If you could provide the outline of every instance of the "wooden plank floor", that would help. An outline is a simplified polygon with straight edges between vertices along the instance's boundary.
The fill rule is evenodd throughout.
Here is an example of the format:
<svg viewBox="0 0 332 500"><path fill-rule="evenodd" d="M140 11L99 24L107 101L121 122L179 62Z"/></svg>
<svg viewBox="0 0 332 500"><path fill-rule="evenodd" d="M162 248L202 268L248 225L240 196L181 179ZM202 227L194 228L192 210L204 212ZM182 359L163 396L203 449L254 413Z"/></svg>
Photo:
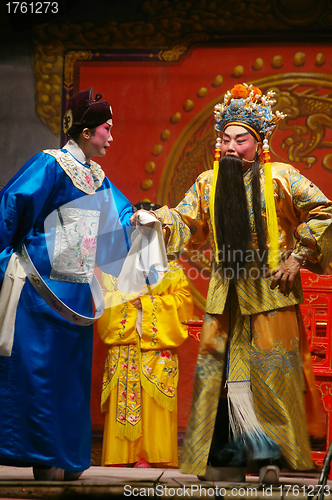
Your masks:
<svg viewBox="0 0 332 500"><path fill-rule="evenodd" d="M275 485L271 487L259 485L257 473L246 474L246 482L239 483L199 481L195 475L182 474L178 469L139 469L124 467L109 467L93 466L84 472L78 481L68 482L37 482L33 480L32 469L0 466L0 500L12 498L36 500L45 499L49 500L68 499L110 499L134 497L170 498L182 498L186 497L199 498L253 497L261 500L278 499L300 499L312 497L317 491L317 485L319 478L319 472L303 473L282 472L279 485ZM324 498L328 500L332 495L332 481L328 481Z"/></svg>

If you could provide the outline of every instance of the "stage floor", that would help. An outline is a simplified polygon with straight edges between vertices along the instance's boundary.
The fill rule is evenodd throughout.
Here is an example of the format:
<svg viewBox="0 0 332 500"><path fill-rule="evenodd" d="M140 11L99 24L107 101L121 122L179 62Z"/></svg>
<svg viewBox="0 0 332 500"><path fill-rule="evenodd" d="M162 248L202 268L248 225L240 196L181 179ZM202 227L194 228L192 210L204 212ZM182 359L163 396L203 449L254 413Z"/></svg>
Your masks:
<svg viewBox="0 0 332 500"><path fill-rule="evenodd" d="M271 487L260 485L256 474L247 474L245 483L210 482L200 481L193 475L183 474L177 469L161 469L157 468L143 469L93 466L84 472L78 481L68 482L36 482L33 478L32 469L0 466L0 500L11 498L36 500L43 499L51 500L56 499L96 499L103 498L111 499L136 497L167 498L193 498L248 497L262 500L277 499L300 499L312 497L317 493L317 484L320 476L319 472L303 473L282 472L279 485L275 485ZM332 481L326 481L324 500L332 499Z"/></svg>

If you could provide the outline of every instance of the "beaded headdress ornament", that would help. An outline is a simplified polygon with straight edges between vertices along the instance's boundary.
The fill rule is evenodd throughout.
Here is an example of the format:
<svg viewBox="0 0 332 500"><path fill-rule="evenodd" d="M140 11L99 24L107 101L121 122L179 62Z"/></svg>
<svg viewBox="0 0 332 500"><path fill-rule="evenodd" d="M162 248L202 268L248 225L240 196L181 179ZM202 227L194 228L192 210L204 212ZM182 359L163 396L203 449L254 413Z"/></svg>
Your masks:
<svg viewBox="0 0 332 500"><path fill-rule="evenodd" d="M272 105L276 102L273 98L274 92L270 91L264 96L261 90L251 84L236 84L231 90L226 92L223 103L217 104L214 109L214 114L216 122L215 127L217 133L217 137L215 151L214 172L210 200L210 208L211 218L214 234L216 234L214 211L216 184L218 176L219 162L220 157L221 135L227 126L234 125L242 126L250 131L259 142L263 142L263 150L265 181L265 202L268 234L269 252L269 265L271 269L278 267L279 261L279 241L278 226L275 208L272 179L270 154L267 136L271 134L276 125L279 120L283 119L286 115L278 111L272 113ZM216 256L218 262L218 252L217 243L215 240L216 250Z"/></svg>
<svg viewBox="0 0 332 500"><path fill-rule="evenodd" d="M224 97L224 102L216 105L214 109L214 114L216 122L215 128L219 133L223 132L226 126L233 124L245 125L255 133L257 140L262 140L267 132L271 132L275 127L276 123L286 115L278 111L273 114L271 106L277 101L273 99L274 91L269 91L266 95L262 95L262 91L258 88L250 84L239 84L234 86L231 91L227 91Z"/></svg>

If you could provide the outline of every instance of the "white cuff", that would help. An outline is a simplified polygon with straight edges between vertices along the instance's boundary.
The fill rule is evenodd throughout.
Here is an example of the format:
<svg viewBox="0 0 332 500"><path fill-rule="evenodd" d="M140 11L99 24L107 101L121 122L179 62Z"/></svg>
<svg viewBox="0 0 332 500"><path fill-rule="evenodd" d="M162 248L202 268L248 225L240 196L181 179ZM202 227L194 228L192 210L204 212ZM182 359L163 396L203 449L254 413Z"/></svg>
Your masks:
<svg viewBox="0 0 332 500"><path fill-rule="evenodd" d="M305 262L305 257L300 255L293 252L292 251L291 256L297 259L301 264L302 266Z"/></svg>

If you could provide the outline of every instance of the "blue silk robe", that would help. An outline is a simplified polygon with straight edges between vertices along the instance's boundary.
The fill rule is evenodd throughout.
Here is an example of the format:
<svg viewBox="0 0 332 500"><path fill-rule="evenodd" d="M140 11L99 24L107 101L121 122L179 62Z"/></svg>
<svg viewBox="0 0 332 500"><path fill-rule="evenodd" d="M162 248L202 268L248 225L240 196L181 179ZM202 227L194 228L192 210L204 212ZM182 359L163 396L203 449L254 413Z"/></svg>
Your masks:
<svg viewBox="0 0 332 500"><path fill-rule="evenodd" d="M35 463L62 468L72 472L85 470L90 466L91 440L90 398L93 338L93 326L77 326L60 317L38 294L27 279L20 297L17 310L12 357L0 357L0 463L7 465L27 466ZM111 264L127 254L127 238L124 234L126 226L130 227L131 204L112 184L96 162L91 162L89 166L81 164L66 150L47 150L36 155L22 168L0 193L0 280L2 280L10 256L24 241L32 260L42 277L57 296L71 308L86 316L94 316L90 286L84 278L69 274L63 275L51 265L56 229L51 225L46 236L44 225L46 218L52 219L55 210L74 200L74 209L81 213L93 213L99 220L98 236L86 240L95 250L92 260L85 264L94 267L93 259L102 269L114 271ZM83 236L81 227L75 236L78 242ZM87 227L89 237L92 225Z"/></svg>

